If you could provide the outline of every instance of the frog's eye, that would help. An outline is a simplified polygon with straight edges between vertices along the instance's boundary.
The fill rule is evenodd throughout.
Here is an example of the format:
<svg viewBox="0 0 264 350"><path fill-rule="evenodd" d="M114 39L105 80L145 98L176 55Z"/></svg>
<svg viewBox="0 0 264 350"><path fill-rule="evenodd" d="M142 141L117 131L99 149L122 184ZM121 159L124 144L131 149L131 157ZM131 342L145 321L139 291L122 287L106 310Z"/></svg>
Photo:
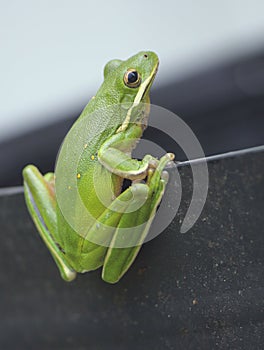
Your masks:
<svg viewBox="0 0 264 350"><path fill-rule="evenodd" d="M136 70L132 69L128 69L124 76L124 82L127 86L132 88L136 88L140 85L141 81L140 75L139 74Z"/></svg>

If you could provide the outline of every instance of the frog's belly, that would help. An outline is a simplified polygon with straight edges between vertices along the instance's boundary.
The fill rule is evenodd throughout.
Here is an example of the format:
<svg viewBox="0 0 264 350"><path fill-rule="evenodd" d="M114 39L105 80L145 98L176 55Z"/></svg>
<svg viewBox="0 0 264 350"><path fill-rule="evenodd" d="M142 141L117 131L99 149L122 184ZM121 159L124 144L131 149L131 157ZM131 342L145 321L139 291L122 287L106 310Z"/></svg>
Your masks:
<svg viewBox="0 0 264 350"><path fill-rule="evenodd" d="M92 164L84 175L80 179L78 183L78 188L80 196L85 206L89 212L94 218L98 218L109 206L114 199L120 194L123 182L123 179L111 173L106 169L97 161Z"/></svg>

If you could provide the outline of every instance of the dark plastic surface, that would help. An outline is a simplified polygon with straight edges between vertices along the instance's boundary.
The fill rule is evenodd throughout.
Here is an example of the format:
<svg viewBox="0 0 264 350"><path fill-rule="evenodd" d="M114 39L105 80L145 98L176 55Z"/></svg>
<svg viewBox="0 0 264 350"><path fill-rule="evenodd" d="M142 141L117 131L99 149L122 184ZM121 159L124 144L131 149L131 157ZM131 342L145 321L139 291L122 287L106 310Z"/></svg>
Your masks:
<svg viewBox="0 0 264 350"><path fill-rule="evenodd" d="M50 255L37 233L26 210L22 193L7 195L6 191L0 198L0 230L1 234L0 261L1 320L0 325L0 349L106 349L151 350L177 349L264 349L264 237L263 233L264 219L263 211L264 207L264 152L258 152L220 160L209 163L210 186L207 201L201 217L193 228L186 234L179 234L180 221L184 216L191 197L192 177L188 166L180 168L183 191L183 200L178 215L164 233L144 246L134 264L125 277L117 285L109 285L100 280L100 271L79 275L75 282L69 283L62 281Z"/></svg>

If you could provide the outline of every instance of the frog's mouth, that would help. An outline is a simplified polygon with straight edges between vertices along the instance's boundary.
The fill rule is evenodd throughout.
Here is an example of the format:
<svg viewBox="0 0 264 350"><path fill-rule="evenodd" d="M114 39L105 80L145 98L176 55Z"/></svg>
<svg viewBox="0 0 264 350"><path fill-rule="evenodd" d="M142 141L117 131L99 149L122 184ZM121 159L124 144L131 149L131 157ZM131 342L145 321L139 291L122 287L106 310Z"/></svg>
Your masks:
<svg viewBox="0 0 264 350"><path fill-rule="evenodd" d="M134 101L134 105L136 105L143 101L145 96L149 92L150 88L151 87L156 75L158 69L159 63L157 63L150 75L141 85L137 94Z"/></svg>
<svg viewBox="0 0 264 350"><path fill-rule="evenodd" d="M151 75L150 74L150 79L146 79L144 83L143 84L148 80L146 86L144 86L144 90L140 101L142 102L144 99L146 95L149 91L151 87L157 73L159 64L158 62L154 69ZM137 99L137 96L136 97Z"/></svg>

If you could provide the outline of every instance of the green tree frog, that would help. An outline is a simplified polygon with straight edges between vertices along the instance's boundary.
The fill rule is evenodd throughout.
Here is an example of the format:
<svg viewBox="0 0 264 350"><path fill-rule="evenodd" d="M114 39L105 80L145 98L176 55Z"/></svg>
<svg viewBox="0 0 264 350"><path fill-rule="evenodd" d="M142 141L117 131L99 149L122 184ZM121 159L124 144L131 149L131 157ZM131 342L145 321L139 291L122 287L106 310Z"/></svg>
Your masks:
<svg viewBox="0 0 264 350"><path fill-rule="evenodd" d="M30 214L36 226L39 233L54 259L64 280L71 281L75 278L77 273L82 273L102 267L102 279L108 283L117 283L130 267L137 255L144 239L147 235L154 216L163 196L168 179L168 173L164 170L168 163L174 159L174 154L168 152L158 160L151 155L146 155L142 160L132 159L131 153L136 144L141 137L146 126L150 107L149 92L157 71L159 63L158 57L154 52L146 51L137 54L124 61L120 60L113 60L107 63L104 69L104 81L97 93L89 102L69 132L70 136L74 131L79 120L83 120L89 128L98 131L99 137L89 144L84 144L76 171L72 176L77 185L78 192L85 206L95 219L84 228L85 234L81 235L69 224L58 203L57 190L64 181L54 173L48 173L43 176L35 166L27 165L23 170L25 200ZM97 244L94 238L101 234L100 225L110 227L107 238L107 244ZM123 239L123 228L131 227L129 239L133 244L122 247L115 244ZM71 163L76 155L75 151L67 148L67 155L63 154L62 159L66 166ZM75 215L76 220L82 220L81 216L75 208L75 203L69 203ZM103 191L103 204L94 188L99 186ZM128 188L122 189L124 179L130 180L131 184ZM104 178L111 173L111 186L107 185ZM67 203L67 191L71 191L70 185L63 189ZM101 127L107 121L112 126L106 130ZM111 107L120 105L114 114ZM97 113L103 109L103 113Z"/></svg>

